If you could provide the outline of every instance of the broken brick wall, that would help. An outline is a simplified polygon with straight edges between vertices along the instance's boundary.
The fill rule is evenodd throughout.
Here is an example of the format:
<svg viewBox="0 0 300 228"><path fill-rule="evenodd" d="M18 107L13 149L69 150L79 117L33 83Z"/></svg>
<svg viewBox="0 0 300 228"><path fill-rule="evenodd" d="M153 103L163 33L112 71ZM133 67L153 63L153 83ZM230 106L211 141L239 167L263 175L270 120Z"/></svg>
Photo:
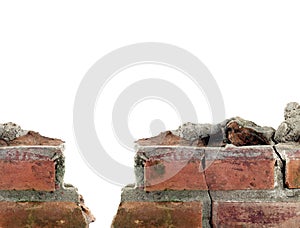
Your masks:
<svg viewBox="0 0 300 228"><path fill-rule="evenodd" d="M18 125L12 123L0 124L0 228L41 227L88 227L91 222L95 220L88 209L84 204L83 199L78 193L76 188L68 184L64 184L65 158L63 153L64 149L64 142L58 139L44 137L37 133L32 131L24 131Z"/></svg>
<svg viewBox="0 0 300 228"><path fill-rule="evenodd" d="M122 191L121 202L117 214L113 220L112 227L234 227L299 227L300 217L300 105L294 102L288 104L285 110L285 120L276 130L270 127L262 127L238 117L229 119L219 124L196 124L188 123L183 125L174 131L167 131L155 137L137 141L135 163L136 184L126 186Z"/></svg>

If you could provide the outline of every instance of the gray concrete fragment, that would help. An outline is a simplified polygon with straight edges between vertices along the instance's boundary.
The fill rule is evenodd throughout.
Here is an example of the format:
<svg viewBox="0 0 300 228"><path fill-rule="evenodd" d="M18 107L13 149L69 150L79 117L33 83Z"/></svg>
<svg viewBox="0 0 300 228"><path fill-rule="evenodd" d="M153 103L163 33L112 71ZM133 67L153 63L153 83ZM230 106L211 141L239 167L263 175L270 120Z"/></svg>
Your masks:
<svg viewBox="0 0 300 228"><path fill-rule="evenodd" d="M299 104L295 102L290 102L292 103L288 103L285 109L284 114L285 121L282 122L278 128L275 134L275 138L276 142L280 143L291 142L300 142L300 106Z"/></svg>
<svg viewBox="0 0 300 228"><path fill-rule="evenodd" d="M4 124L0 124L0 139L2 139L8 142L9 141L11 141L18 137L26 135L28 132L28 131L21 129L22 128L18 125L14 123L10 122Z"/></svg>
<svg viewBox="0 0 300 228"><path fill-rule="evenodd" d="M173 130L172 132L173 134L190 141L192 142L199 139L207 139L207 146L217 146L215 145L221 146L225 144L227 140L226 139L225 128L226 124L232 119L227 119L222 122L217 124L197 124L188 122L180 126L177 130Z"/></svg>
<svg viewBox="0 0 300 228"><path fill-rule="evenodd" d="M191 141L193 141L199 138L203 138L209 136L215 128L212 127L212 124L198 124L187 122L182 125L176 130L172 131L173 134L188 140Z"/></svg>
<svg viewBox="0 0 300 228"><path fill-rule="evenodd" d="M300 117L300 105L296 102L291 102L289 103L288 103L286 107L284 112L284 116L285 120L297 118L299 119Z"/></svg>

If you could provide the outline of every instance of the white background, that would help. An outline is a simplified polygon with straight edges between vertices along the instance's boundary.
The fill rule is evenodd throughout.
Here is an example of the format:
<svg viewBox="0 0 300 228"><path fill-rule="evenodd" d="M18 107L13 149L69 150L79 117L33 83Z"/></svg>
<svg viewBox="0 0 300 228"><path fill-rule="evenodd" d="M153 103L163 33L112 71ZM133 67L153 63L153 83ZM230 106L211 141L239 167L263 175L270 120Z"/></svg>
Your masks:
<svg viewBox="0 0 300 228"><path fill-rule="evenodd" d="M300 1L264 1L260 0L242 1L177 1L173 0L131 1L29 1L0 1L0 122L14 121L26 129L33 129L47 136L62 138L67 142L66 156L67 160L66 182L74 184L84 196L87 205L98 219L91 227L109 227L119 204L121 188L103 180L92 172L87 166L79 153L73 131L73 105L76 92L81 80L90 67L100 58L111 51L123 46L140 42L152 41L169 43L185 49L197 56L209 69L220 87L226 107L226 117L239 116L252 120L261 125L269 125L277 128L283 118L283 108L288 101L299 101L300 49ZM179 124L176 113L167 105L154 100L147 103L137 105L129 118L129 125L132 133L137 138L149 136L149 121L153 118L167 119L166 124L167 128L173 128ZM197 91L183 89L190 95L200 116L199 122L210 122L207 105L203 100L203 95L194 97ZM130 166L134 165L127 156L122 156L122 147L111 156ZM100 138L108 144L116 146L117 142L110 136ZM115 95L122 92L122 86L115 80L113 89ZM102 128L96 126L99 132L111 131L110 127ZM96 109L99 117L101 113L97 107L103 105L98 103ZM158 69L154 67L151 73L156 74ZM114 103L107 98L104 103ZM182 87L187 85L182 81Z"/></svg>

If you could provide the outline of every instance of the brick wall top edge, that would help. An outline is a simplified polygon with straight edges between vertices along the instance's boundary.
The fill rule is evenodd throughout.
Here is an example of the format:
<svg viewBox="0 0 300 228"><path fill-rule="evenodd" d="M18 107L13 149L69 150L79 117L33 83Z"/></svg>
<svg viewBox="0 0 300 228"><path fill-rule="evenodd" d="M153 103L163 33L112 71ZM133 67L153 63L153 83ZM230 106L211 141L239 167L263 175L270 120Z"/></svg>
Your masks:
<svg viewBox="0 0 300 228"><path fill-rule="evenodd" d="M60 146L26 146L6 147L0 147L0 159L3 160L11 160L9 161L16 160L20 161L33 160L55 160L59 155L59 157L63 156L64 146L62 145Z"/></svg>
<svg viewBox="0 0 300 228"><path fill-rule="evenodd" d="M300 146L293 144L286 144L288 145L282 144L278 144L280 145L276 145L275 147L277 151L284 160L294 159L295 160L300 160Z"/></svg>
<svg viewBox="0 0 300 228"><path fill-rule="evenodd" d="M159 157L170 156L173 154L179 154L177 155L183 154L179 157L183 157L184 154L190 158L195 156L200 158L204 156L208 159L212 159L239 158L243 157L246 158L252 158L269 159L273 160L275 158L275 154L273 146L251 146L237 147L233 146L219 147L204 147L198 148L200 147L164 146L160 146L156 147L154 146L152 147L141 147L137 148L137 155L143 157L141 156L145 156L148 158L155 157Z"/></svg>
<svg viewBox="0 0 300 228"><path fill-rule="evenodd" d="M218 149L218 150L222 149L222 150L230 148L235 149L239 149L256 148L254 149L261 148L273 148L273 146L271 145L257 145L239 146L235 146L231 144L227 144L224 148L224 146L209 147L201 146L193 146L175 145L158 145L152 144L154 145L143 146L136 144L135 147L136 150L147 150L165 148L182 148L200 150L214 150ZM298 146L299 150L300 148L300 143ZM293 148L297 148L295 144ZM278 144L281 145L285 145L283 144ZM291 144L287 144L288 146Z"/></svg>
<svg viewBox="0 0 300 228"><path fill-rule="evenodd" d="M0 152L1 150L14 149L31 149L29 148L36 149L55 149L63 151L65 150L65 143L61 143L61 144L56 146L52 145L24 145L8 146L0 146Z"/></svg>

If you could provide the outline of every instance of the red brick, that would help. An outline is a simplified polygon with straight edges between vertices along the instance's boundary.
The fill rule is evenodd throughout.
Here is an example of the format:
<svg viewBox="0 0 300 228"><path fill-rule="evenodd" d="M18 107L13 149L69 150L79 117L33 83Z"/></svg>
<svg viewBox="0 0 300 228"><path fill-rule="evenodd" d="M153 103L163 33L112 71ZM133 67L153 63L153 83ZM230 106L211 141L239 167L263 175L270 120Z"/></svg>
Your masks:
<svg viewBox="0 0 300 228"><path fill-rule="evenodd" d="M173 161L171 162L155 160L146 162L145 169L145 179L146 183L145 188L146 191L154 191L170 189L175 190L206 190L207 186L205 180L202 166L201 161L197 160L185 161Z"/></svg>
<svg viewBox="0 0 300 228"><path fill-rule="evenodd" d="M211 150L207 152L207 156L205 174L207 184L210 190L237 190L256 189L254 190L270 189L274 189L274 170L275 160L272 148L249 147L247 148L237 147L216 151ZM213 158L213 153L216 153L215 160L208 158Z"/></svg>
<svg viewBox="0 0 300 228"><path fill-rule="evenodd" d="M69 202L26 202L22 203L10 202L0 202L0 227L6 228L11 228L30 227L34 228L71 227L88 227L88 221L80 206L75 203Z"/></svg>
<svg viewBox="0 0 300 228"><path fill-rule="evenodd" d="M53 161L42 160L28 161L6 161L0 160L0 190L26 190L31 189L43 191L51 191L55 190L55 165Z"/></svg>
<svg viewBox="0 0 300 228"><path fill-rule="evenodd" d="M202 163L202 159L204 156L204 151L198 151L193 148L158 148L155 153L149 154L146 156L150 157L145 161L144 169L145 191L155 191L171 189L172 190L206 190L207 188L203 171Z"/></svg>
<svg viewBox="0 0 300 228"><path fill-rule="evenodd" d="M300 149L298 148L288 148L290 149L285 149L284 158L286 161L285 179L285 183L287 186L287 187L292 189L296 188L300 188ZM280 151L280 147L278 150Z"/></svg>
<svg viewBox="0 0 300 228"><path fill-rule="evenodd" d="M299 213L300 209L300 202L213 202L213 227L259 227L299 227L300 221Z"/></svg>
<svg viewBox="0 0 300 228"><path fill-rule="evenodd" d="M135 227L152 228L161 227L159 228L180 227L185 227L202 228L202 202L124 202L120 204L117 214L112 224L112 228L131 228Z"/></svg>

